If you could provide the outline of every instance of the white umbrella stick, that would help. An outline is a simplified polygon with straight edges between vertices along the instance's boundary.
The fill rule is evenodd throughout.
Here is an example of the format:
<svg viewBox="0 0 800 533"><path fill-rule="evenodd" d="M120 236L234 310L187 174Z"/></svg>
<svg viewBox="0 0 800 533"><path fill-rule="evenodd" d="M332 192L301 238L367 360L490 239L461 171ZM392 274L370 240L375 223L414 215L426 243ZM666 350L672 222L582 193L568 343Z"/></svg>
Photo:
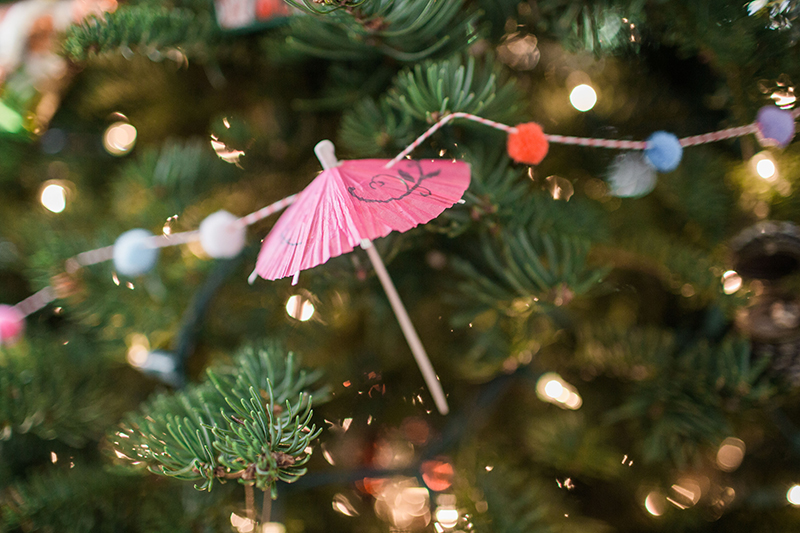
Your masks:
<svg viewBox="0 0 800 533"><path fill-rule="evenodd" d="M380 280L407 341L439 412L444 416L450 411L440 382L403 304L378 252L369 240L363 239L360 246L366 251Z"/></svg>

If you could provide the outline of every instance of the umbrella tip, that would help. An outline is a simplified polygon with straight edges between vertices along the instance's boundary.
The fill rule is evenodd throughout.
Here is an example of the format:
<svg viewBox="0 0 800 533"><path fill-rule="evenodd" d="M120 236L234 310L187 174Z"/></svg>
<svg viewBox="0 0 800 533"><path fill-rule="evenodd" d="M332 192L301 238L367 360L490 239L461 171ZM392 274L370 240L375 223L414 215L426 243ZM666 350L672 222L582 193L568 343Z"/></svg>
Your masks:
<svg viewBox="0 0 800 533"><path fill-rule="evenodd" d="M335 154L335 146L331 141L326 139L321 141L315 146L314 151L324 170L326 170L338 166L339 162Z"/></svg>

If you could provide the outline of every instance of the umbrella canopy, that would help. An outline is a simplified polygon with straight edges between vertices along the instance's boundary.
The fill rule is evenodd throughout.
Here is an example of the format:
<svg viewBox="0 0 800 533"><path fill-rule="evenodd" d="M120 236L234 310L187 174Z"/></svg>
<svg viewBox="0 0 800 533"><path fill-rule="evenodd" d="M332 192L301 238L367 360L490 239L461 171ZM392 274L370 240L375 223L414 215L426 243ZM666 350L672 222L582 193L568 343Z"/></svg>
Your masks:
<svg viewBox="0 0 800 533"><path fill-rule="evenodd" d="M391 279L379 255L370 241L394 231L405 231L431 220L460 200L470 182L470 166L462 162L446 160L389 160L371 159L339 162L335 157L333 143L323 140L314 148L324 170L298 197L277 222L263 244L251 281L258 275L272 280L295 275L302 270L311 268L360 246L367 252L440 414L448 414L449 408L441 384Z"/></svg>
<svg viewBox="0 0 800 533"><path fill-rule="evenodd" d="M346 160L323 171L298 197L277 222L263 243L254 273L266 279L274 280L289 276L324 263L331 258L351 251L365 239L370 240L385 236L392 231L406 231L420 224L427 223L459 200L469 185L470 177L470 166L464 162L445 160L403 160L387 169L388 159Z"/></svg>

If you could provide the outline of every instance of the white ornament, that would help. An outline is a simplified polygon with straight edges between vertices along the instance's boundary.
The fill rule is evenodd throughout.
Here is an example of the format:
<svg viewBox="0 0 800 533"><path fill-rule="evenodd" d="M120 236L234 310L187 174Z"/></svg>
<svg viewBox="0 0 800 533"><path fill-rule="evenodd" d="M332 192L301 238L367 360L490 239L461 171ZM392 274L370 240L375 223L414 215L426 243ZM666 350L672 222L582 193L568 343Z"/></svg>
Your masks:
<svg viewBox="0 0 800 533"><path fill-rule="evenodd" d="M626 152L617 157L611 165L608 180L610 194L617 197L640 197L649 194L655 187L657 179L656 169L649 163L641 152Z"/></svg>
<svg viewBox="0 0 800 533"><path fill-rule="evenodd" d="M213 258L231 258L237 256L243 249L246 243L246 227L233 223L239 218L226 211L222 210L209 215L200 225L200 242L205 252Z"/></svg>
<svg viewBox="0 0 800 533"><path fill-rule="evenodd" d="M141 275L151 270L156 264L160 250L153 246L151 241L153 234L144 229L134 229L121 234L115 242L113 250L113 262L118 273L130 277Z"/></svg>

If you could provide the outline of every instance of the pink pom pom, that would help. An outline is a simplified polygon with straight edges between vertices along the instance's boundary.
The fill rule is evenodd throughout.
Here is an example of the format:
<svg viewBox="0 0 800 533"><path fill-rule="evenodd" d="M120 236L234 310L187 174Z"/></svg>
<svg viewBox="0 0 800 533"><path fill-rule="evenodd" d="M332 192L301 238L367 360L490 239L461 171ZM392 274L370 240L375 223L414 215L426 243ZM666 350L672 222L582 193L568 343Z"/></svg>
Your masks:
<svg viewBox="0 0 800 533"><path fill-rule="evenodd" d="M532 122L516 125L516 131L509 134L507 141L507 150L510 157L516 162L534 165L538 164L543 160L547 153L549 148L549 143L541 127L537 124Z"/></svg>
<svg viewBox="0 0 800 533"><path fill-rule="evenodd" d="M0 304L0 345L7 344L12 344L18 340L24 329L24 317L21 312L14 307L6 305Z"/></svg>

